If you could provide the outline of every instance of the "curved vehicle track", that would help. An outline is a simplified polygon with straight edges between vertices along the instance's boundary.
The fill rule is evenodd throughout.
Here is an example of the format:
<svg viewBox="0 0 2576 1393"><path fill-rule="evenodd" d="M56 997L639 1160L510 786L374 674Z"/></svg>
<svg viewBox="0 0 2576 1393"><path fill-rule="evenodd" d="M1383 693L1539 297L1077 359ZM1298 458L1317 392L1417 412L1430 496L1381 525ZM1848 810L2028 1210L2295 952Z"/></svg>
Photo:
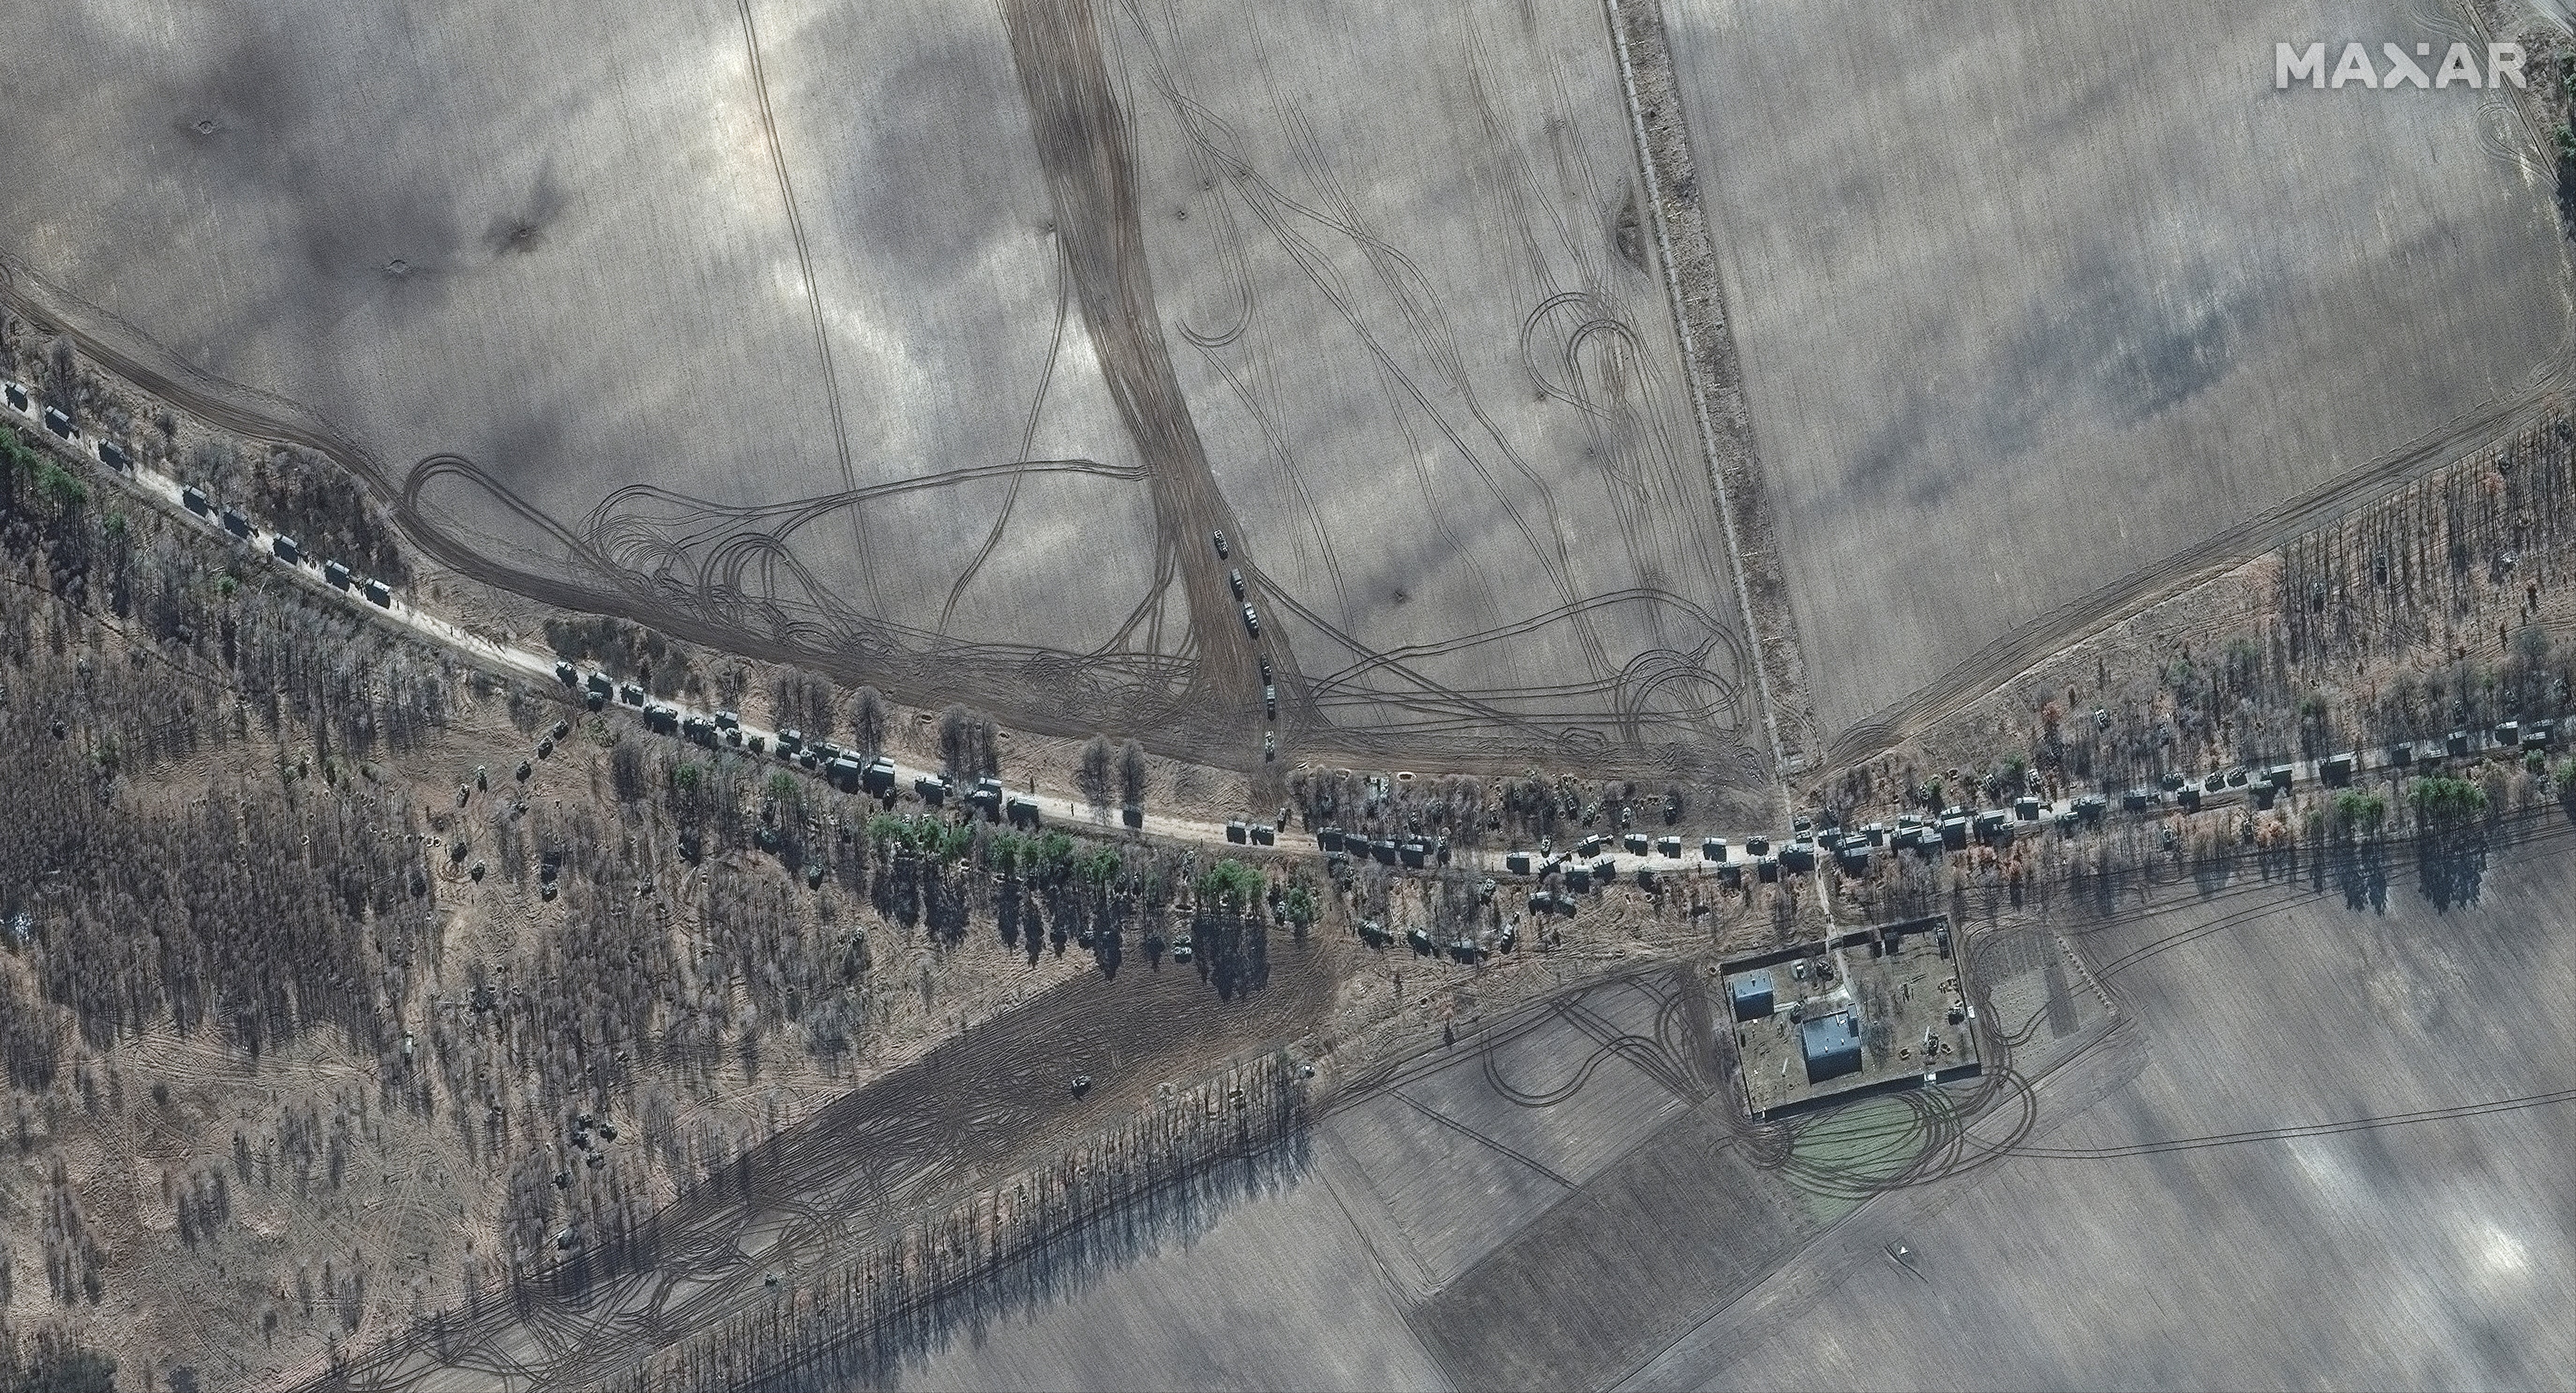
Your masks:
<svg viewBox="0 0 2576 1393"><path fill-rule="evenodd" d="M762 57L752 0L736 0L750 75L763 135L782 200L815 337L822 382L832 424L838 464L845 488L855 490L858 486L838 376L833 361L827 317L785 151L778 132ZM849 517L852 545L861 570L863 591L882 609L870 548L866 544L859 514L854 509Z"/></svg>

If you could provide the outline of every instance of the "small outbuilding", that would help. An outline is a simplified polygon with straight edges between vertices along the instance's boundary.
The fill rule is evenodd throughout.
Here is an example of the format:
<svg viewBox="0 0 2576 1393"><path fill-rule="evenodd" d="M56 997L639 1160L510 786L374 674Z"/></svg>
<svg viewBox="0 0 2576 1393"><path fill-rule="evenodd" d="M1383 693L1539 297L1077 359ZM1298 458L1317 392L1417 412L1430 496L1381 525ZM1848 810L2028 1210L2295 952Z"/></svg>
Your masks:
<svg viewBox="0 0 2576 1393"><path fill-rule="evenodd" d="M1857 1016L1847 1009L1829 1015L1805 1020L1800 1025L1800 1046L1808 1082L1812 1084L1857 1071L1861 1066L1861 1024Z"/></svg>
<svg viewBox="0 0 2576 1393"><path fill-rule="evenodd" d="M1773 981L1768 971L1755 971L1733 978L1728 985L1728 993L1735 1020L1740 1022L1768 1018L1775 1007Z"/></svg>

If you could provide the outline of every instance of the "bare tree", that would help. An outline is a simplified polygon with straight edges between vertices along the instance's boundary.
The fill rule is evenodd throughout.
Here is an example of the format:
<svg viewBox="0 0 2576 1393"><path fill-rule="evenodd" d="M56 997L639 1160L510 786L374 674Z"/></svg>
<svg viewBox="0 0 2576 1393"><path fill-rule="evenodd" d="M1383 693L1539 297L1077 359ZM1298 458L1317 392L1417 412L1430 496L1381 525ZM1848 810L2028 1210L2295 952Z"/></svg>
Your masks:
<svg viewBox="0 0 2576 1393"><path fill-rule="evenodd" d="M614 792L621 801L631 802L646 796L648 776L642 751L638 743L630 740L621 740L611 749L611 781Z"/></svg>
<svg viewBox="0 0 2576 1393"><path fill-rule="evenodd" d="M871 757L881 752L886 733L887 713L885 702L880 692L872 686L862 685L853 697L851 721L853 743Z"/></svg>
<svg viewBox="0 0 2576 1393"><path fill-rule="evenodd" d="M1122 800L1126 804L1142 806L1148 783L1148 771L1145 755L1141 747L1132 741L1123 741L1119 753L1119 776Z"/></svg>
<svg viewBox="0 0 2576 1393"><path fill-rule="evenodd" d="M738 710L747 691L749 676L748 668L739 662L728 662L715 673L715 681L718 700L723 708Z"/></svg>
<svg viewBox="0 0 2576 1393"><path fill-rule="evenodd" d="M1096 735L1083 746L1077 776L1078 788L1087 803L1095 808L1107 806L1110 796L1110 771L1113 755L1113 747L1105 735Z"/></svg>
<svg viewBox="0 0 2576 1393"><path fill-rule="evenodd" d="M57 336L48 346L49 374L46 395L53 405L68 413L76 412L78 406L76 362L74 345L68 336Z"/></svg>
<svg viewBox="0 0 2576 1393"><path fill-rule="evenodd" d="M976 779L995 773L998 768L998 732L991 717L981 711L961 705L952 705L942 711L939 723L941 754L944 768L951 777L959 779Z"/></svg>
<svg viewBox="0 0 2576 1393"><path fill-rule="evenodd" d="M831 683L821 676L801 670L791 670L774 680L771 690L772 722L779 728L796 728L808 741L829 739L837 725L835 692Z"/></svg>

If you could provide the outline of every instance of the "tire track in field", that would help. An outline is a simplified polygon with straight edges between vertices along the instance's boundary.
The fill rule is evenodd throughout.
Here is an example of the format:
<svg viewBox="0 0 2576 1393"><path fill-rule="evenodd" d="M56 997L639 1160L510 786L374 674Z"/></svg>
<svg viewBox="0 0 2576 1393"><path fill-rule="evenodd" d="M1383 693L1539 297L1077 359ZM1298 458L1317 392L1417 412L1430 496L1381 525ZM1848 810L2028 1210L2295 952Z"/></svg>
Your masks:
<svg viewBox="0 0 2576 1393"><path fill-rule="evenodd" d="M1066 275L1062 245L1059 241L1056 263L1057 295L1051 337L1041 374L1030 404L1018 457L1025 460L1034 453L1035 441L1049 389L1061 351L1070 305L1069 279ZM955 610L966 589L1000 545L1016 503L1024 476L1014 473L1011 477L984 544L960 572L944 603L933 631L946 634Z"/></svg>
<svg viewBox="0 0 2576 1393"><path fill-rule="evenodd" d="M1228 1001L1187 975L1137 971L1142 983L1086 977L1058 985L830 1102L686 1191L604 1252L572 1259L439 1324L414 1322L308 1388L405 1390L462 1368L562 1387L673 1344L759 1298L763 1271L814 1271L897 1232L953 1189L1017 1170L1061 1150L1063 1139L1115 1128L1161 1077L1202 1066L1189 1041L1215 1041L1258 1050L1305 1033L1327 1008L1330 975L1311 958L1280 972L1261 990ZM1110 1063L1088 1063L1101 1083L1083 1099L1067 1098L1057 1068L1105 1055ZM543 1352L533 1358L506 1355L515 1332L531 1336Z"/></svg>
<svg viewBox="0 0 2576 1393"><path fill-rule="evenodd" d="M1805 748L1815 718L1804 688L1795 625L1775 555L1757 546L1764 509L1757 452L1742 398L1742 378L1715 268L1714 239L1693 191L1678 186L1698 181L1690 135L1677 102L1649 130L1643 88L1651 86L1665 102L1678 94L1660 8L1624 0L1603 0L1659 262L1684 364L1684 376L1709 485L1718 504L1730 573L1737 597L1771 757L1768 773L1788 805L1793 744L1801 767L1812 757ZM1687 293L1676 243L1689 260L1693 294ZM1782 669L1775 677L1769 650L1777 643Z"/></svg>
<svg viewBox="0 0 2576 1393"><path fill-rule="evenodd" d="M1248 707L1259 698L1254 644L1239 633L1236 605L1207 535L1220 530L1239 537L1242 531L1215 481L1173 366L1155 302L1139 216L1130 125L1106 59L1091 0L1002 0L1003 19L1056 215L1057 237L1106 385L1147 469L1159 533L1173 552L1197 649L1184 689L1172 697L1179 706Z"/></svg>
<svg viewBox="0 0 2576 1393"><path fill-rule="evenodd" d="M2416 443L2248 519L2191 548L2014 627L1896 706L1851 726L1832 739L1828 763L1845 768L1872 759L1992 691L2044 659L2226 571L2254 560L2293 538L2317 530L2501 439L2522 432L2562 407L2558 395L2567 383L2569 363L2562 359L2545 367L2515 400L2468 413Z"/></svg>
<svg viewBox="0 0 2576 1393"><path fill-rule="evenodd" d="M1454 335L1423 302L1437 297L1415 263L1368 231L1334 177L1307 148L1314 140L1309 122L1277 94L1265 51L1255 44L1256 58L1293 147L1327 201L1341 206L1338 214L1288 195L1227 146L1227 123L1181 89L1168 55L1146 35L1151 84L1171 108L1185 136L1227 171L1255 216L1401 390L1398 400L1418 408L1477 476L1526 543L1564 604L1577 604L1563 533L1545 483L1533 474L1458 383L1462 397L1546 511L1554 546L1545 541L1461 430L1438 409L1425 388L1397 364L1393 353L1367 326L1351 290L1321 251L1296 232L1291 220L1301 220L1337 234L1358 249L1397 307L1411 334L1447 378L1458 361Z"/></svg>
<svg viewBox="0 0 2576 1393"><path fill-rule="evenodd" d="M842 398L831 349L828 324L793 183L774 115L751 0L737 0L750 76L764 138L786 214L813 327L826 396L833 427L838 464L845 489L857 490L858 482L847 431ZM857 510L850 511L851 540L860 569L863 590L881 613L885 608Z"/></svg>
<svg viewBox="0 0 2576 1393"><path fill-rule="evenodd" d="M2550 1092L2429 1109L2326 1122L2087 1148L2022 1146L2014 1149L2012 1155L2051 1160L2110 1160L2241 1145L2285 1141L2438 1122L2466 1121L2514 1112L2576 1103L2576 1087Z"/></svg>
<svg viewBox="0 0 2576 1393"><path fill-rule="evenodd" d="M1525 1167L1569 1191L1580 1190L1577 1183L1532 1157L1472 1127L1419 1102L1398 1089L1391 1089L1387 1095L1438 1125L1458 1133Z"/></svg>

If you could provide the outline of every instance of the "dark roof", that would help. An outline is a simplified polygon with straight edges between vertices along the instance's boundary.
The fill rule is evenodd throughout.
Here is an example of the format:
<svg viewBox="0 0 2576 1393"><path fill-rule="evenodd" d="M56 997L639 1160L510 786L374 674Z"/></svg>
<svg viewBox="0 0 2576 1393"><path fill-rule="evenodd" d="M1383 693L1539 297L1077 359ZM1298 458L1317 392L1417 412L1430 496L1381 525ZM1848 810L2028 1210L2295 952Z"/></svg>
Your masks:
<svg viewBox="0 0 2576 1393"><path fill-rule="evenodd" d="M1860 1068L1860 1024L1858 1018L1847 1011L1838 1011L1830 1015L1808 1019L1800 1025L1801 1052L1810 1082L1816 1082Z"/></svg>

